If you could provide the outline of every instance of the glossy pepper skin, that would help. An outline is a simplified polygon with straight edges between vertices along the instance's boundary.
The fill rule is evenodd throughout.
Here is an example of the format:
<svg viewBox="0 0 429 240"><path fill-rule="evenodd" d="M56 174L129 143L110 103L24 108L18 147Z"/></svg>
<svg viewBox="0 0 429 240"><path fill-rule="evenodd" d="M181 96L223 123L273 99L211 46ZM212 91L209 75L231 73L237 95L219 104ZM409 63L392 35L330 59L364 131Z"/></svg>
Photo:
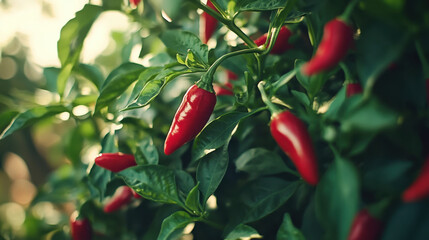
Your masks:
<svg viewBox="0 0 429 240"><path fill-rule="evenodd" d="M402 196L402 200L405 202L414 202L420 200L429 196L429 154L426 158L422 168L421 171L418 176L410 186L403 192Z"/></svg>
<svg viewBox="0 0 429 240"><path fill-rule="evenodd" d="M130 154L126 154L118 152L119 153L101 153L95 160L95 164L101 167L111 171L114 172L119 172L127 168L137 165L134 156Z"/></svg>
<svg viewBox="0 0 429 240"><path fill-rule="evenodd" d="M307 128L301 120L288 111L284 111L280 113L273 114L270 125L270 130L273 137L282 150L288 155L296 167L303 179L310 185L316 185L319 181L317 161L316 159L312 141L307 131Z"/></svg>
<svg viewBox="0 0 429 240"><path fill-rule="evenodd" d="M281 54L292 47L288 42L289 39L292 34L292 32L285 26L283 26L280 30L278 36L270 53L273 54ZM266 42L268 34L266 33L254 41L256 45L260 46L264 44Z"/></svg>
<svg viewBox="0 0 429 240"><path fill-rule="evenodd" d="M360 83L350 83L346 85L346 97L350 97L356 94L359 94L363 92L362 85L361 87Z"/></svg>
<svg viewBox="0 0 429 240"><path fill-rule="evenodd" d="M378 219L372 216L366 209L362 209L362 210L358 212L353 221L347 240L377 240L381 232L383 227L383 223Z"/></svg>
<svg viewBox="0 0 429 240"><path fill-rule="evenodd" d="M216 30L218 22L216 18L212 17L209 13L203 12L200 18L200 37L203 43L206 44ZM217 11L213 4L210 0L207 1L207 6Z"/></svg>
<svg viewBox="0 0 429 240"><path fill-rule="evenodd" d="M104 212L107 213L113 212L118 210L129 203L134 195L133 196L133 191L130 187L126 186L122 186L117 189L115 193L112 197L105 205L103 209Z"/></svg>
<svg viewBox="0 0 429 240"><path fill-rule="evenodd" d="M310 61L303 65L302 70L303 74L310 76L330 69L338 64L345 56L352 45L353 41L353 32L352 28L343 21L337 18L330 21L325 25L323 37L321 41L315 54Z"/></svg>
<svg viewBox="0 0 429 240"><path fill-rule="evenodd" d="M85 218L81 219L76 219L76 216L71 215L70 219L70 223L71 235L73 240L91 240L92 238L92 228L90 223L88 219Z"/></svg>
<svg viewBox="0 0 429 240"><path fill-rule="evenodd" d="M194 84L188 90L185 94L179 107L175 115L169 131L166 138L164 146L164 151L166 155L169 155L186 143L194 138L203 128L209 119L216 103L216 94L201 88Z"/></svg>

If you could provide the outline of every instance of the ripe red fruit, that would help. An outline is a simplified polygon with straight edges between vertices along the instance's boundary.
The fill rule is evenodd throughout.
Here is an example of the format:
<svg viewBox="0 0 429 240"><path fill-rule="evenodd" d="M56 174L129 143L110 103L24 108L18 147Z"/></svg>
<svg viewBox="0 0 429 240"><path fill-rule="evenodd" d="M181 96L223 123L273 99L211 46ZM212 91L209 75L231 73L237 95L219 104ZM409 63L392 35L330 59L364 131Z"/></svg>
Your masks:
<svg viewBox="0 0 429 240"><path fill-rule="evenodd" d="M346 97L350 97L356 94L359 94L363 92L362 85L361 87L360 83L350 83L346 85Z"/></svg>
<svg viewBox="0 0 429 240"><path fill-rule="evenodd" d="M300 119L288 111L282 111L284 112L273 114L270 126L271 133L276 142L281 148L290 158L296 167L298 171L304 180L311 185L316 185L319 181L317 160L315 154L312 141L305 125Z"/></svg>
<svg viewBox="0 0 429 240"><path fill-rule="evenodd" d="M85 218L81 219L77 219L77 214L72 214L70 218L70 223L71 235L73 240L90 240L92 237L92 228L90 223L88 219Z"/></svg>
<svg viewBox="0 0 429 240"><path fill-rule="evenodd" d="M202 41L202 42L206 44L216 30L218 22L217 19L205 12L203 12L200 18L200 37ZM210 0L207 1L207 6L217 11L213 4Z"/></svg>
<svg viewBox="0 0 429 240"><path fill-rule="evenodd" d="M360 211L359 211L357 215L355 217L350 230L347 240L376 240L380 234L383 227L383 223L379 220L375 218L365 209L364 209Z"/></svg>
<svg viewBox="0 0 429 240"><path fill-rule="evenodd" d="M429 155L428 155L418 176L412 184L403 192L402 197L403 201L406 202L414 202L420 200L429 196Z"/></svg>
<svg viewBox="0 0 429 240"><path fill-rule="evenodd" d="M302 70L303 74L310 76L321 72L329 69L337 65L341 60L347 53L353 42L353 32L352 28L343 21L337 18L328 22L325 26L324 31L323 37L321 41L315 54L310 61L303 65Z"/></svg>
<svg viewBox="0 0 429 240"><path fill-rule="evenodd" d="M164 151L166 155L169 155L186 143L194 138L203 128L209 119L212 113L216 103L216 95L213 93L201 88L194 84L188 90L185 94L179 107L175 115L164 144Z"/></svg>
<svg viewBox="0 0 429 240"><path fill-rule="evenodd" d="M131 5L136 6L142 1L140 0L130 0L129 3L130 1Z"/></svg>
<svg viewBox="0 0 429 240"><path fill-rule="evenodd" d="M289 39L292 34L292 32L285 26L283 26L280 30L278 36L270 53L273 54L281 54L292 47L288 42ZM264 44L266 42L268 34L266 33L254 41L256 45L260 46Z"/></svg>
<svg viewBox="0 0 429 240"><path fill-rule="evenodd" d="M130 187L126 186L122 186L117 189L115 193L109 201L105 204L104 209L103 207L104 212L108 213L113 212L118 210L122 207L128 204L131 200L133 196L133 191Z"/></svg>
<svg viewBox="0 0 429 240"><path fill-rule="evenodd" d="M101 167L111 171L114 172L118 172L130 167L135 166L137 165L135 161L135 160L134 156L130 154L126 154L118 152L119 153L101 153L95 160L95 164Z"/></svg>

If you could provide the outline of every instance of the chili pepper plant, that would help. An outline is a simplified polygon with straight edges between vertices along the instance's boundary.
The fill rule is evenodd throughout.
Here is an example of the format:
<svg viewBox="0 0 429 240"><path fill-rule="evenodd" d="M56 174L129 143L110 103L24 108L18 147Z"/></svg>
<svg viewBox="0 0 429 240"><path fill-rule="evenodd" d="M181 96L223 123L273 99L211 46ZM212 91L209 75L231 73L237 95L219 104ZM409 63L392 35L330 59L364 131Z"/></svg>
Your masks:
<svg viewBox="0 0 429 240"><path fill-rule="evenodd" d="M429 2L424 0L405 1L359 0L346 1L338 0L209 0L132 1L104 0L89 2L60 30L58 44L58 57L62 66L45 68L44 75L51 87L40 87L59 96L49 104L28 107L22 111L7 109L1 115L1 141L5 142L16 133L47 121L58 124L58 114L67 113L66 137L59 143L66 161L54 171L27 209L27 214L31 216L33 206L40 202L49 202L59 207L69 204L84 224L69 224L70 211L62 211L60 219L55 225L36 219L23 225L25 231L9 234L17 239L75 239L80 234L92 239L154 240L175 239L284 239L335 240L372 238L377 239L426 239L429 234L429 185L426 159L429 154L429 113L427 83L429 76ZM101 15L108 11L120 12L137 27L130 28L126 39L116 46L119 54L114 63L104 61L84 62L80 56L87 36ZM131 49L138 49L140 61L131 61ZM79 116L74 109L83 106L90 111ZM226 93L218 92L221 85ZM44 227L28 230L35 225Z"/></svg>

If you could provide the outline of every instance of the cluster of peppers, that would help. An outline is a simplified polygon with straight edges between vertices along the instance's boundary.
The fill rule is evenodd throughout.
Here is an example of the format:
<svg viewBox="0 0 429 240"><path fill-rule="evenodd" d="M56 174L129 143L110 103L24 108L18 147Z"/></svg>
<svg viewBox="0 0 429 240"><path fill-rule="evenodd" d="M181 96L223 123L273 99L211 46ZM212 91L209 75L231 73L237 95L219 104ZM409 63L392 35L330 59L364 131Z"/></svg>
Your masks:
<svg viewBox="0 0 429 240"><path fill-rule="evenodd" d="M231 80L237 80L237 75L227 69L227 82L222 86L200 81L190 87L184 96L174 118L164 144L164 151L166 155L170 155L179 148L197 136L207 123L212 113L216 103L216 96L225 95L233 95ZM311 138L304 123L289 111L279 111L270 103L266 102L272 112L270 127L271 135L283 151L292 161L303 179L309 184L313 186L317 185L319 178L317 161ZM344 58L353 43L353 30L347 22L339 17L330 21L325 25L323 37L314 55L307 63L302 66L301 71L304 75L311 76L332 69ZM382 230L384 224L366 209L362 209L355 217L349 233L348 240L376 240ZM423 166L420 174L415 180L403 193L402 198L403 202L414 202L429 196L429 155ZM95 164L113 172L119 172L125 169L137 165L133 155L120 153L103 153L95 159ZM120 186L114 195L104 206L104 213L116 211L130 203L133 198L141 198L132 188L125 186ZM86 219L70 218L72 238L82 240L91 239L92 230L90 222ZM206 44L216 30L218 23L214 17L205 12L200 17L200 38ZM292 47L288 42L292 32L284 25L280 30L275 43L270 52L272 54L281 54ZM346 88L346 96L350 97L356 94L362 93L363 89L359 83L347 83ZM254 41L257 46L261 46L267 42L268 34L264 34ZM137 6L140 0L129 0L132 5ZM213 4L208 0L207 6L217 11ZM429 93L429 78L425 83Z"/></svg>

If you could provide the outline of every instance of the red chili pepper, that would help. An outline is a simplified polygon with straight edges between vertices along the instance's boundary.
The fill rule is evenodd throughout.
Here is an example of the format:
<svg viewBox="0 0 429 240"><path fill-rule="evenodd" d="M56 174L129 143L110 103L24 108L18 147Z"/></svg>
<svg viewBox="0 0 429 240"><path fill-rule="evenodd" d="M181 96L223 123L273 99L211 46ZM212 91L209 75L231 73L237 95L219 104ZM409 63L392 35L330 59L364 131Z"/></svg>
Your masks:
<svg viewBox="0 0 429 240"><path fill-rule="evenodd" d="M70 222L71 234L73 240L90 240L92 237L92 228L90 223L88 219L86 218L81 219L77 219L77 214L72 214L70 218Z"/></svg>
<svg viewBox="0 0 429 240"><path fill-rule="evenodd" d="M169 155L186 143L194 138L203 128L209 119L216 103L216 95L213 93L201 88L194 84L188 90L184 96L180 105L175 115L164 145L164 151L166 155Z"/></svg>
<svg viewBox="0 0 429 240"><path fill-rule="evenodd" d="M289 39L292 34L292 32L285 26L283 26L280 30L278 36L270 53L273 54L281 54L292 47L288 42ZM266 33L254 41L256 45L260 46L264 44L266 42L268 34Z"/></svg>
<svg viewBox="0 0 429 240"><path fill-rule="evenodd" d="M141 1L142 0L129 0L129 1L133 6L137 6Z"/></svg>
<svg viewBox="0 0 429 240"><path fill-rule="evenodd" d="M402 197L403 201L406 202L414 202L427 197L429 196L429 155L428 155L418 176L410 186L403 192Z"/></svg>
<svg viewBox="0 0 429 240"><path fill-rule="evenodd" d="M113 212L118 210L122 207L128 204L131 200L133 196L133 191L130 187L126 186L122 186L117 189L115 193L109 201L105 204L104 209L103 207L104 212L108 213Z"/></svg>
<svg viewBox="0 0 429 240"><path fill-rule="evenodd" d="M231 83L229 82L227 82L223 85L225 86L216 85L218 84L213 85L213 89L214 89L216 95L219 96L225 95L226 96L233 96L234 94L232 90L233 87Z"/></svg>
<svg viewBox="0 0 429 240"><path fill-rule="evenodd" d="M284 112L273 114L270 126L271 134L283 151L289 156L304 180L311 185L315 185L319 182L318 168L313 146L312 141L307 131L307 128L301 120L288 111L282 111Z"/></svg>
<svg viewBox="0 0 429 240"><path fill-rule="evenodd" d="M349 235L347 239L350 240L376 240L380 234L381 232L383 227L383 223L378 219L372 216L371 215L366 209L362 209L364 210L359 211L357 215L355 217L350 230Z"/></svg>
<svg viewBox="0 0 429 240"><path fill-rule="evenodd" d="M346 97L350 97L356 94L359 94L363 92L362 85L361 87L360 83L350 83L346 85Z"/></svg>
<svg viewBox="0 0 429 240"><path fill-rule="evenodd" d="M216 30L218 22L216 18L205 12L203 12L200 18L200 36L203 43L206 44ZM213 9L218 12L211 1L209 0L207 2L207 6Z"/></svg>
<svg viewBox="0 0 429 240"><path fill-rule="evenodd" d="M238 76L233 72L229 70L226 71L227 75L227 79L230 80L237 80L238 78Z"/></svg>
<svg viewBox="0 0 429 240"><path fill-rule="evenodd" d="M332 68L340 62L342 58L344 58L347 53L353 42L353 32L352 28L340 19L336 18L336 19L330 21L325 25L324 29L324 33L323 37L313 58L302 67L302 72L306 75L310 76Z"/></svg>
<svg viewBox="0 0 429 240"><path fill-rule="evenodd" d="M118 152L119 153L101 153L95 160L95 164L101 167L111 171L114 172L119 172L127 168L137 165L135 161L135 160L134 156L130 154L126 154Z"/></svg>
<svg viewBox="0 0 429 240"><path fill-rule="evenodd" d="M138 199L142 197L142 196L137 193L134 189L130 189L132 190L132 195L133 193L134 198Z"/></svg>

